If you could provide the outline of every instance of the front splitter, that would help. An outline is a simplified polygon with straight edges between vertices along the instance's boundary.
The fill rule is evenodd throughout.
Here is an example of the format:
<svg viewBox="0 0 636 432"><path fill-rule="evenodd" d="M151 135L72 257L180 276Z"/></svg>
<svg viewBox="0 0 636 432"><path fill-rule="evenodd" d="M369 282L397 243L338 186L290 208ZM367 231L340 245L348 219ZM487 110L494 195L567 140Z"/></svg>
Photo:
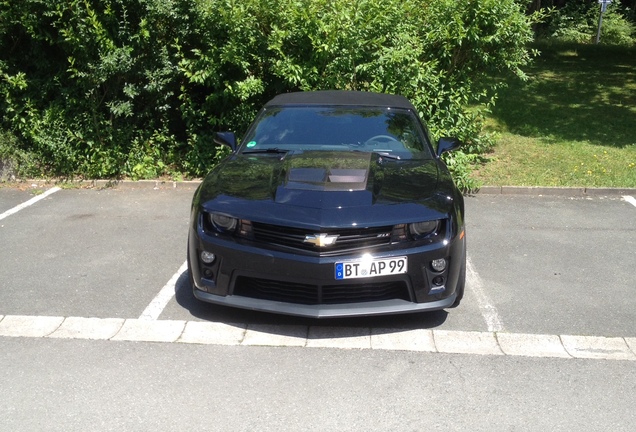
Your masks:
<svg viewBox="0 0 636 432"><path fill-rule="evenodd" d="M198 300L221 305L249 310L320 319L325 318L336 318L402 314L435 311L451 307L456 300L456 293L445 299L426 303L415 303L399 299L369 302L359 303L310 305L296 304L238 296L220 296L208 293L195 289L194 294Z"/></svg>

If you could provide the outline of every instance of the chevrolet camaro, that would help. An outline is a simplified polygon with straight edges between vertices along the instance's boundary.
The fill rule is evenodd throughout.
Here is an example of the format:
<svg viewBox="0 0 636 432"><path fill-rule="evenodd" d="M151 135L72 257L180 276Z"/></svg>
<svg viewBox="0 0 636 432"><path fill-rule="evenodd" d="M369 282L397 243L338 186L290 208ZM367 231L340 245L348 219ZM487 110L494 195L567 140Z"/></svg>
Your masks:
<svg viewBox="0 0 636 432"><path fill-rule="evenodd" d="M434 145L414 106L403 96L353 91L320 91L280 94L264 105L240 142L231 131L216 133L214 142L231 147L232 153L209 173L195 192L192 203L188 242L188 269L195 297L202 301L233 307L315 318L346 317L431 311L458 306L463 295L466 275L466 246L463 198L440 155L461 145L455 138L442 138Z"/></svg>

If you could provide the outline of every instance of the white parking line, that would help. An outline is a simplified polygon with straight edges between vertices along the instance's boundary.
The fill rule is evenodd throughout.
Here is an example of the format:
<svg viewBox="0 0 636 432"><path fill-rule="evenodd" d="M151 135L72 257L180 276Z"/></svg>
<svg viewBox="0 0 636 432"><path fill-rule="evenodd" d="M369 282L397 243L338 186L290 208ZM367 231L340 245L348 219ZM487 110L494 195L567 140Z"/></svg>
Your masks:
<svg viewBox="0 0 636 432"><path fill-rule="evenodd" d="M54 187L49 189L43 193L34 197L27 201L6 211L0 215L0 220L1 220L37 202L58 191L62 189L59 187Z"/></svg>
<svg viewBox="0 0 636 432"><path fill-rule="evenodd" d="M175 294L176 283L179 278L187 269L187 262L186 260L179 269L171 278L141 314L139 318L141 320L157 320L169 302Z"/></svg>
<svg viewBox="0 0 636 432"><path fill-rule="evenodd" d="M466 264L466 287L470 287L471 291L475 294L478 306L485 321L489 332L498 332L503 331L504 327L501 319L496 308L486 294L483 288L483 282L474 268L471 260L467 257Z"/></svg>
<svg viewBox="0 0 636 432"><path fill-rule="evenodd" d="M630 196L622 196L623 200L624 200L629 203L636 207L636 199L634 197Z"/></svg>
<svg viewBox="0 0 636 432"><path fill-rule="evenodd" d="M612 337L528 334L497 332L474 332L422 329L398 331L394 329L383 329L289 325L232 324L192 321L70 317L36 316L0 316L0 337L68 339L174 343L208 345L261 346L371 350L384 350L471 355L573 359L636 361L636 337Z"/></svg>

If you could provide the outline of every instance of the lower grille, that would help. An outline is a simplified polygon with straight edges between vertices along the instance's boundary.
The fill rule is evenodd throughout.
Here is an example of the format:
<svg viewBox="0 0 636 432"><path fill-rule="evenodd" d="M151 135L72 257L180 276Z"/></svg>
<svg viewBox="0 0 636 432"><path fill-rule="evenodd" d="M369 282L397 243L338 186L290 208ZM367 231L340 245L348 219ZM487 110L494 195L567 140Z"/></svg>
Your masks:
<svg viewBox="0 0 636 432"><path fill-rule="evenodd" d="M311 305L320 304L340 304L398 299L410 301L411 299L407 285L403 282L377 282L353 285L327 285L323 286L293 283L245 277L238 277L233 294L246 297L290 303Z"/></svg>

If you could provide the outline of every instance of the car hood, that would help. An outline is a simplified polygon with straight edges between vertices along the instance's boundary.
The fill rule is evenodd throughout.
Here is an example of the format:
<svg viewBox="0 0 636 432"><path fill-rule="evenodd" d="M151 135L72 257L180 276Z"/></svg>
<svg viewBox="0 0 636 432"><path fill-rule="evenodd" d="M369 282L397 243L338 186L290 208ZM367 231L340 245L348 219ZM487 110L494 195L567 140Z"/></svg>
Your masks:
<svg viewBox="0 0 636 432"><path fill-rule="evenodd" d="M272 223L291 222L297 225L324 226L336 226L358 220L362 223L392 223L401 216L415 212L414 220L420 220L424 217L435 217L447 212L453 194L451 177L441 175L437 160L393 160L375 153L351 152L327 152L322 151L288 154L233 155L220 164L207 176L195 196L195 203L210 211L224 212L239 218L254 219Z"/></svg>

